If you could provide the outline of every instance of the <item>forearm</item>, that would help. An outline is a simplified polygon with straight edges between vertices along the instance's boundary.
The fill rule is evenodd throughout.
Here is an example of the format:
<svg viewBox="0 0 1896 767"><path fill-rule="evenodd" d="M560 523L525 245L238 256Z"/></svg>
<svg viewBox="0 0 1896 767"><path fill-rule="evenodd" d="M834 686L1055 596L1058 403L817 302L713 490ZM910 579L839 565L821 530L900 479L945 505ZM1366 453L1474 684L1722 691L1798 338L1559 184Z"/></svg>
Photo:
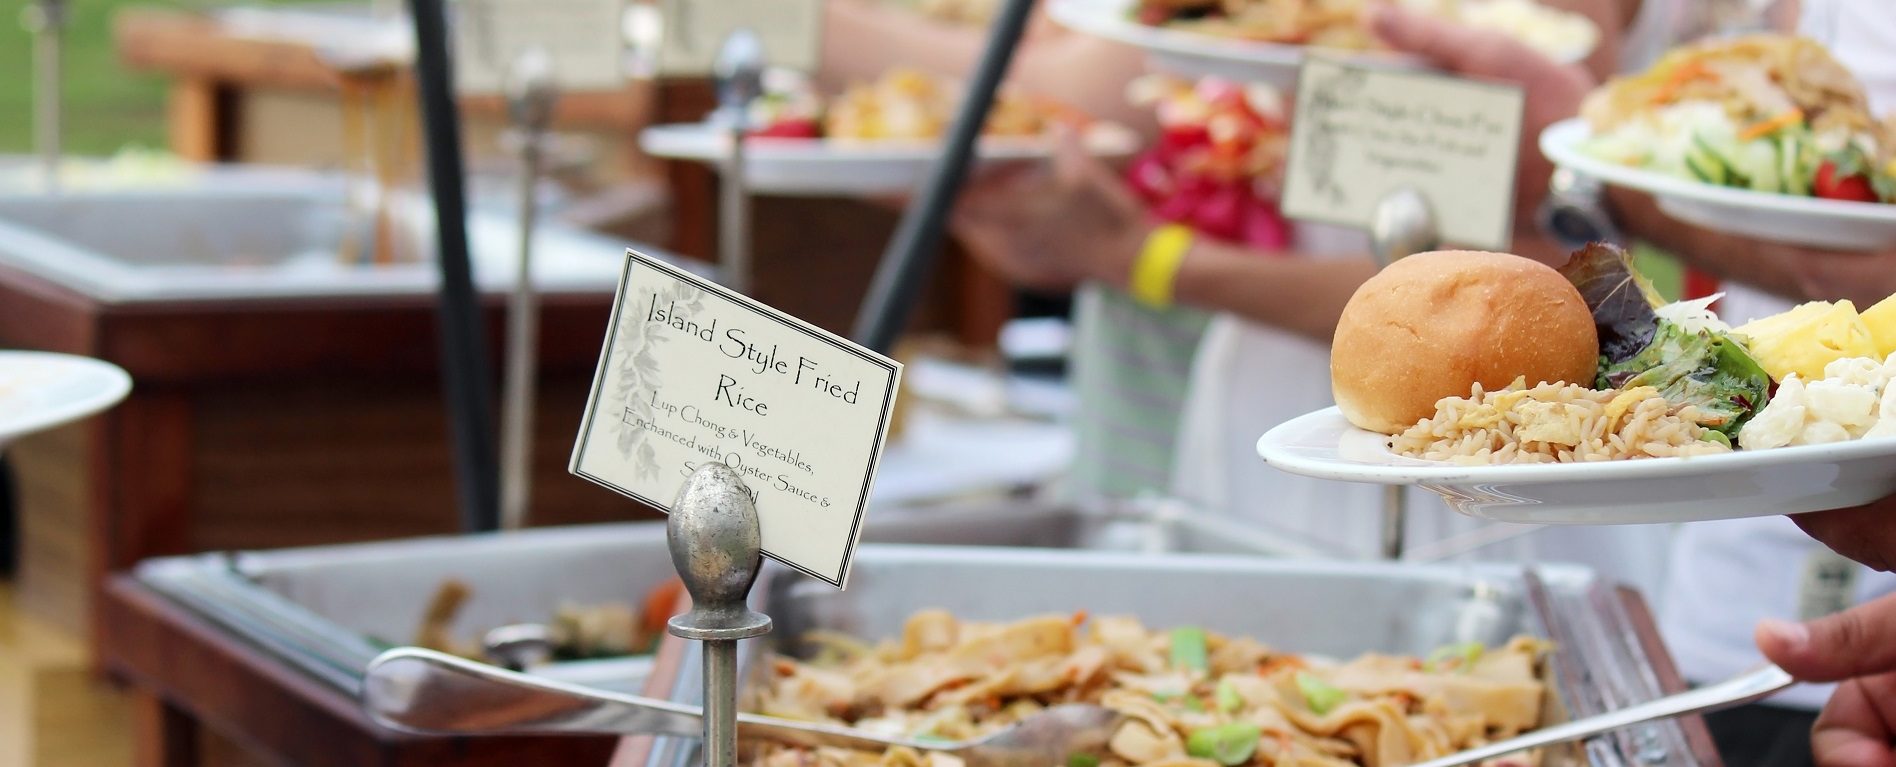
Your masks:
<svg viewBox="0 0 1896 767"><path fill-rule="evenodd" d="M1180 304L1232 313L1257 323L1285 330L1327 345L1333 337L1338 318L1354 291L1377 270L1369 258L1317 259L1263 253L1202 238L1194 244L1181 265L1174 284L1174 300Z"/></svg>
<svg viewBox="0 0 1896 767"><path fill-rule="evenodd" d="M1642 239L1676 256L1693 268L1725 279L1744 283L1793 300L1813 299L1811 286L1798 268L1798 260L1792 248L1707 229L1676 220L1660 210L1650 195L1621 188L1608 188L1607 199L1616 220L1628 235Z"/></svg>

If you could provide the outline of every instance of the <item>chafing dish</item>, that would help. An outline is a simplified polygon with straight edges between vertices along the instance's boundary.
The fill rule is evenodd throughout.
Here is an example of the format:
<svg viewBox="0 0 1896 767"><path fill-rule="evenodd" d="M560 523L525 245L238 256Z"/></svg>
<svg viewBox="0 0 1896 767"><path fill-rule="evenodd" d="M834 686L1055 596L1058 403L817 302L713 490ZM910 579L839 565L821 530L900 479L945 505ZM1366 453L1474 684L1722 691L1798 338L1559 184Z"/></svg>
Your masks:
<svg viewBox="0 0 1896 767"><path fill-rule="evenodd" d="M906 617L917 609L939 606L967 619L1004 620L1045 613L1084 610L1093 615L1132 614L1153 626L1198 625L1221 632L1252 636L1275 646L1335 658L1377 651L1424 655L1445 644L1468 641L1501 642L1520 632L1546 637L1556 644L1546 668L1550 691L1546 715L1550 722L1591 714L1684 688L1639 595L1574 566L1430 565L1311 561L1206 555L1146 556L1117 552L866 545L858 554L847 592L779 568L768 570L752 601L777 621L773 634L746 643L739 673L767 668L770 653L800 654L798 638L814 628L830 629L870 638L897 636ZM1552 755L1549 764L1613 766L1720 764L1699 720L1692 718L1638 726ZM701 698L697 668L695 645L667 640L646 694L696 704ZM697 743L689 739L660 737L630 743L646 767L684 767L698 762Z"/></svg>

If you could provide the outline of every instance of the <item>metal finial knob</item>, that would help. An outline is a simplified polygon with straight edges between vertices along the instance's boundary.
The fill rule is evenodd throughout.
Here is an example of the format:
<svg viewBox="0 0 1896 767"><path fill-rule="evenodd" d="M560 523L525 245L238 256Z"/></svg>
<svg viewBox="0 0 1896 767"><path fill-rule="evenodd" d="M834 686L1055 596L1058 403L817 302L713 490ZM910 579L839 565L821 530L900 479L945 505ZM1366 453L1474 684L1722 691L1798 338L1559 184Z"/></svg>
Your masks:
<svg viewBox="0 0 1896 767"><path fill-rule="evenodd" d="M693 602L693 610L670 620L671 633L688 639L733 640L767 633L772 622L768 616L750 610L745 601L761 567L761 532L754 501L738 474L724 464L712 462L701 466L687 481L671 511L668 522L668 542L673 561Z"/></svg>
<svg viewBox="0 0 1896 767"><path fill-rule="evenodd" d="M1412 187L1401 187L1380 200L1373 211L1370 227L1373 254L1381 266L1386 266L1403 257L1434 249L1440 243L1436 220L1428 200Z"/></svg>
<svg viewBox="0 0 1896 767"><path fill-rule="evenodd" d="M748 109L751 102L762 95L765 54L760 36L748 28L735 29L725 40L714 62L714 70L717 86L720 117L739 128L745 127Z"/></svg>
<svg viewBox="0 0 1896 767"><path fill-rule="evenodd" d="M522 50L511 63L504 86L510 118L516 125L531 131L543 130L549 123L558 94L554 82L554 62L552 56L544 47L535 45Z"/></svg>

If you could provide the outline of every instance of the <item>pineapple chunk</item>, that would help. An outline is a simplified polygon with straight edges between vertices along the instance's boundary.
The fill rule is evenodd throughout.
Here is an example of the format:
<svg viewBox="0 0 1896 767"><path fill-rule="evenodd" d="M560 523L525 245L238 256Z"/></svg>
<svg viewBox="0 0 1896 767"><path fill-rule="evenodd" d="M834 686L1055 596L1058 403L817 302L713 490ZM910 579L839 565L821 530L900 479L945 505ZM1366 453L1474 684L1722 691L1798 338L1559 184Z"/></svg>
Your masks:
<svg viewBox="0 0 1896 767"><path fill-rule="evenodd" d="M1885 359L1896 351L1896 295L1892 295L1862 313L1861 318L1869 330L1876 348L1878 359Z"/></svg>
<svg viewBox="0 0 1896 767"><path fill-rule="evenodd" d="M1749 347L1756 359L1775 380L1782 380L1792 372L1807 380L1821 380L1828 363L1837 359L1851 357L1877 357L1877 346L1868 326L1849 300L1832 303L1816 302L1803 305L1782 314L1760 319L1736 329L1750 341Z"/></svg>

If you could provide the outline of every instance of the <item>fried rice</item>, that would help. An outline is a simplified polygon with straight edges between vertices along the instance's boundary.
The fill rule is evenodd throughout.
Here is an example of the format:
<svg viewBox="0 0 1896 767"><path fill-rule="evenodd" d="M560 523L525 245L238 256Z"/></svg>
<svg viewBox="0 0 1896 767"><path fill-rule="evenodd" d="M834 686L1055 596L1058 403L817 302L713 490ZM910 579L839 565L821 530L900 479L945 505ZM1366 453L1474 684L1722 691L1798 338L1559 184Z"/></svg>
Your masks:
<svg viewBox="0 0 1896 767"><path fill-rule="evenodd" d="M1695 455L1728 452L1731 448L1721 433L1701 426L1697 407L1670 404L1653 386L1621 390L1595 390L1567 383L1541 384L1528 389L1519 379L1505 389L1486 393L1477 382L1469 397L1447 397L1437 403L1437 413L1391 438L1391 451L1403 456L1468 465L1518 463L1558 463Z"/></svg>

